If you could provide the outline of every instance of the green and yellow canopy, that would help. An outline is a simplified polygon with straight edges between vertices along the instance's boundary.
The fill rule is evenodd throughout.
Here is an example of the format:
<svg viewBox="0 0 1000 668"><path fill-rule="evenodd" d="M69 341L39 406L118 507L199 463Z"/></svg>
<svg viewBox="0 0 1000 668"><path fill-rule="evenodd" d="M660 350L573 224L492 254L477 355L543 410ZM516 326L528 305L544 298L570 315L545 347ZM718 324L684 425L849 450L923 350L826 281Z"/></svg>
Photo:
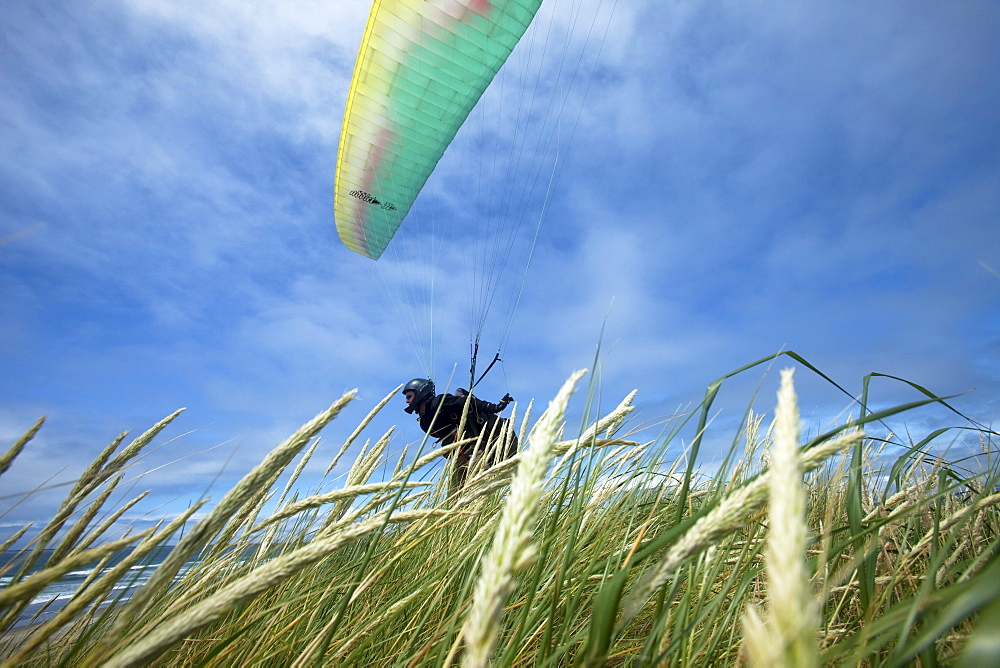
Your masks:
<svg viewBox="0 0 1000 668"><path fill-rule="evenodd" d="M339 236L348 248L376 260L380 257L453 137L530 24L542 0L375 0L364 34L349 93L340 143L335 181L335 217Z"/></svg>

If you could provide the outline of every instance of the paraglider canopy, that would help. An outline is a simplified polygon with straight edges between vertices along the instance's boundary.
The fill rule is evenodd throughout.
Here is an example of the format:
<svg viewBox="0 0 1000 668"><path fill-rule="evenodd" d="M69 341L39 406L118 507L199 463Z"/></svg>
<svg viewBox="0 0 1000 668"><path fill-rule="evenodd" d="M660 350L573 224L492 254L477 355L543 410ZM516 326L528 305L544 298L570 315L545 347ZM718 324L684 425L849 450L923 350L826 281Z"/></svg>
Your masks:
<svg viewBox="0 0 1000 668"><path fill-rule="evenodd" d="M366 25L347 100L335 178L334 208L338 235L349 249L380 262L364 263L380 285L428 378L434 378L434 343L439 334L456 335L457 304L467 305L471 385L476 383L476 362L480 341L497 342L491 368L507 344L557 174L584 105L588 78L601 53L602 25L611 18L602 0L550 1L541 12L542 0L375 0ZM457 341L447 341L452 362ZM439 307L447 315L436 320ZM408 214L413 220L399 227Z"/></svg>
<svg viewBox="0 0 1000 668"><path fill-rule="evenodd" d="M542 0L375 0L365 31L349 94L341 137L335 183L335 217L339 236L348 248L373 259L379 259L450 142L533 19Z"/></svg>

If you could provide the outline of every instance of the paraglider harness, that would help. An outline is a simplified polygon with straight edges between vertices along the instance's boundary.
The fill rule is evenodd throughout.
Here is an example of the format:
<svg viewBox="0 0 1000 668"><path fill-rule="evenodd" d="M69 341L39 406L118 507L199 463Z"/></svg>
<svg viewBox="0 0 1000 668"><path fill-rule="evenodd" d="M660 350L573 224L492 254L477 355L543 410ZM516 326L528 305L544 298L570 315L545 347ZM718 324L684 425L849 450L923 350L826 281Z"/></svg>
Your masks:
<svg viewBox="0 0 1000 668"><path fill-rule="evenodd" d="M496 415L505 408L512 399L508 393L497 405L470 396L466 390L459 388L453 395L443 394L432 398L424 414L420 414L420 424L422 429L443 444L450 444L464 439L478 438L485 433L489 443L493 443L501 437L507 419ZM470 443L458 448L457 455L460 462L467 463L475 452L476 443ZM498 459L505 459L517 452L517 436L511 433L506 451ZM469 405L463 432L458 434L467 400Z"/></svg>

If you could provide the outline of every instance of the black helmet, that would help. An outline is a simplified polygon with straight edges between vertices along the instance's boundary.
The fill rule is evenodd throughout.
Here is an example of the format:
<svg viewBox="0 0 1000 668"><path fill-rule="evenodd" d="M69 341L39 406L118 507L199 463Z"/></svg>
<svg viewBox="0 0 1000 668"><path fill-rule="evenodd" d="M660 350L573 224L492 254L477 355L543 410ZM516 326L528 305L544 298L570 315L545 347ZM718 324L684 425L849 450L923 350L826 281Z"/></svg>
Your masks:
<svg viewBox="0 0 1000 668"><path fill-rule="evenodd" d="M414 378L405 385L402 392L404 394L409 391L414 391L414 397L410 404L404 409L408 413L413 413L420 404L427 399L435 396L435 386L432 380L420 378Z"/></svg>

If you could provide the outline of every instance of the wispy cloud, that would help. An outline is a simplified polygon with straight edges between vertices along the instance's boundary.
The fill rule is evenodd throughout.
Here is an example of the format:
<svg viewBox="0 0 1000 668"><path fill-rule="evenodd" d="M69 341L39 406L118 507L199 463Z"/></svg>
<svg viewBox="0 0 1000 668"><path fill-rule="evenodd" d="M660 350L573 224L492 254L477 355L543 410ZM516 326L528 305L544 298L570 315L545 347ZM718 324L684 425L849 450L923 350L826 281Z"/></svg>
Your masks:
<svg viewBox="0 0 1000 668"><path fill-rule="evenodd" d="M989 4L922 4L919 11L851 3L778 8L737 3L644 2L611 4L547 2L543 16L497 87L442 161L399 242L378 270L340 245L332 221L332 180L344 103L367 12L363 2L304 2L274 4L174 2L6 3L0 9L0 139L7 159L0 165L0 399L0 432L9 441L45 412L51 419L12 474L27 489L50 474L53 459L75 472L119 430L141 429L183 405L185 429L200 428L156 455L161 463L231 440L233 446L167 468L147 478L172 492L198 494L222 467L238 470L348 388L372 402L407 378L425 373L466 384L470 325L466 235L486 238L503 217L503 186L526 179L521 236L529 243L546 193L546 215L500 367L483 384L485 395L552 396L569 371L590 364L603 329L604 389L615 397L637 387L648 419L699 399L705 384L742 364L786 348L800 352L854 391L870 370L897 374L945 394L980 388L960 401L968 412L996 411L999 281L980 265L1000 255L1000 132L996 122L999 12ZM528 246L519 244L517 269L503 279L485 347L494 346L514 302ZM818 420L840 411L848 398L797 372L804 415L815 390ZM759 375L720 399L721 421L742 414ZM912 398L911 387L885 382L883 399ZM504 101L529 85L533 96L518 105ZM556 58L571 26L571 59ZM419 435L407 421L400 424L400 442ZM334 442L349 427L335 422L329 429ZM393 412L372 427L380 431L397 421ZM519 145L529 117L537 134Z"/></svg>

